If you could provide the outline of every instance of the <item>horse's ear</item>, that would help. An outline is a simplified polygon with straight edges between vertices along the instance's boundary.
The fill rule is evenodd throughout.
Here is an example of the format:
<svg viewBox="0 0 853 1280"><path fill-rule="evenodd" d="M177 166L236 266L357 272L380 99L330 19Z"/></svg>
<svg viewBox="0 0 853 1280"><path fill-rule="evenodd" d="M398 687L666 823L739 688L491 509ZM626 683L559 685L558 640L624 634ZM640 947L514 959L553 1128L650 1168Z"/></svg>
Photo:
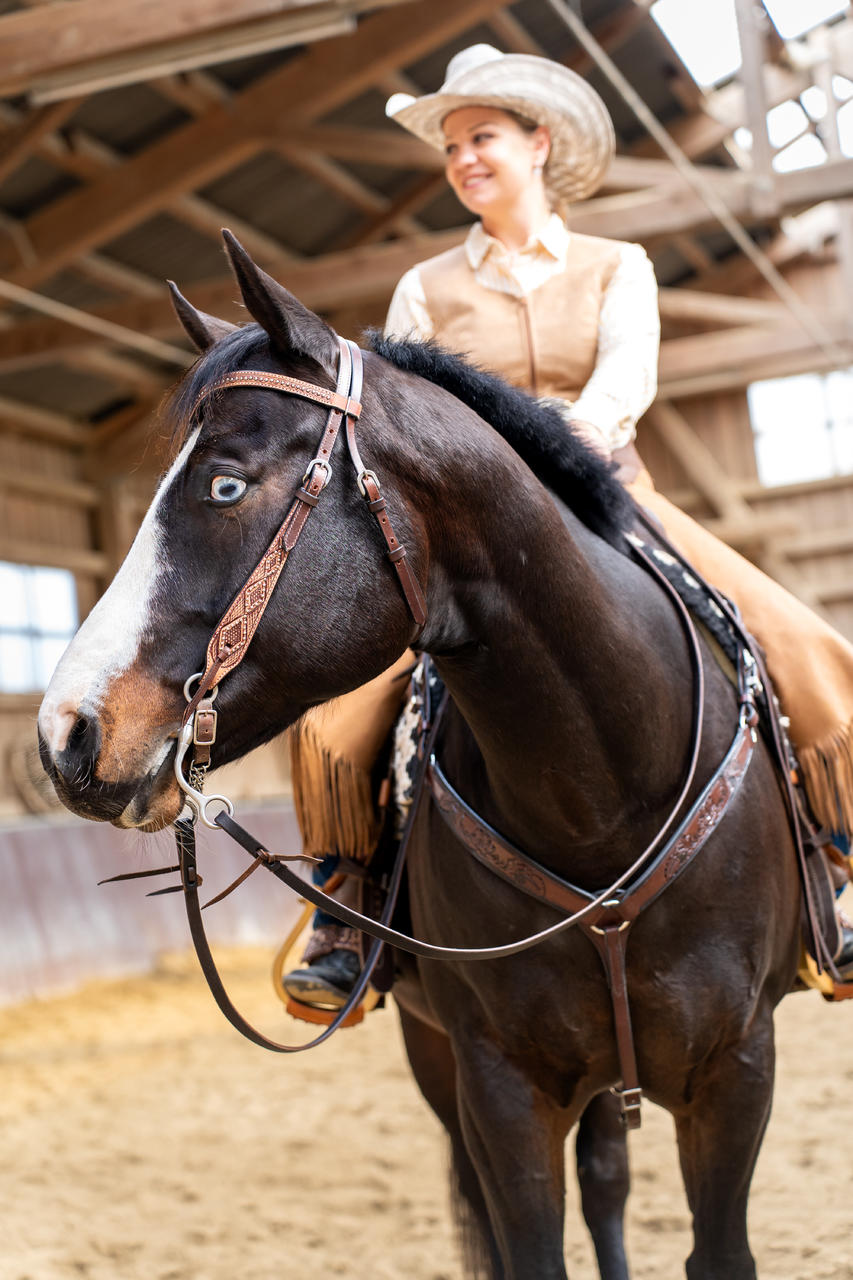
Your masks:
<svg viewBox="0 0 853 1280"><path fill-rule="evenodd" d="M198 351L204 352L222 338L235 330L238 326L209 315L195 308L182 294L173 281L169 280L168 284L174 309L183 328Z"/></svg>
<svg viewBox="0 0 853 1280"><path fill-rule="evenodd" d="M333 375L337 367L338 345L334 333L324 322L274 279L258 267L231 232L223 229L226 250L237 279L246 308L267 333L273 344L281 353L298 352L311 358Z"/></svg>

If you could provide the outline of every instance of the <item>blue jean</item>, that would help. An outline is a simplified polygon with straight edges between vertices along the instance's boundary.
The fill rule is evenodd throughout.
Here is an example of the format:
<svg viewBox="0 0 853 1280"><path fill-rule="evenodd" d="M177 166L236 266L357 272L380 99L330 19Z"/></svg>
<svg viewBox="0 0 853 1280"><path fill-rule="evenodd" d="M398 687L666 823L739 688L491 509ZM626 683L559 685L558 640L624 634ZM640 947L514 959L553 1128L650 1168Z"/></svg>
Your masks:
<svg viewBox="0 0 853 1280"><path fill-rule="evenodd" d="M321 889L336 870L340 860L338 855L329 854L325 856L320 863L313 866L312 871L312 882ZM318 908L314 914L312 925L314 929L327 925L336 925L340 923L336 918Z"/></svg>

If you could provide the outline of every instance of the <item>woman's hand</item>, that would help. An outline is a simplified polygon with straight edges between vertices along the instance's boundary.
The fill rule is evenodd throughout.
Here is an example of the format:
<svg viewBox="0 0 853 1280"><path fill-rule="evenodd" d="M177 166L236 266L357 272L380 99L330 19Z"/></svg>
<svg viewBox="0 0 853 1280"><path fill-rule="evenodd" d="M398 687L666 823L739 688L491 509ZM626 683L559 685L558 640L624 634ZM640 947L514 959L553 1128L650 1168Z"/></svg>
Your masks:
<svg viewBox="0 0 853 1280"><path fill-rule="evenodd" d="M569 424L574 433L579 436L581 440L606 460L611 460L611 450L601 430L593 424L586 421L569 417Z"/></svg>

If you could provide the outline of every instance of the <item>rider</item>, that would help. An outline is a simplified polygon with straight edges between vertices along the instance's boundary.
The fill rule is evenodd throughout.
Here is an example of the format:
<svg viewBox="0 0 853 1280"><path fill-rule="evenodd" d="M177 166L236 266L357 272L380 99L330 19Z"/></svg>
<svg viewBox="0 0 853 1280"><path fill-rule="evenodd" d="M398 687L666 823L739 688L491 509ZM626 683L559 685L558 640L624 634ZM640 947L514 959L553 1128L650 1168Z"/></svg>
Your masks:
<svg viewBox="0 0 853 1280"><path fill-rule="evenodd" d="M620 477L699 571L739 605L748 628L759 639L790 727L811 804L819 820L843 839L853 832L853 647L809 609L658 494L633 445L637 421L655 396L659 333L656 281L643 247L574 233L566 221L568 204L591 195L603 181L615 147L612 123L600 97L574 72L542 57L508 54L480 43L455 55L439 92L416 98L398 93L387 102L387 115L444 153L447 180L463 206L478 217L463 244L414 267L400 279L389 309L385 331L392 336L437 341L557 406L593 447L620 464ZM292 733L295 800L308 854L335 854L363 863L371 856L376 826L370 772L396 715L411 655L405 655L390 672L307 719ZM327 1005L341 1004L358 971L356 936L327 917L305 951L307 966L284 976L285 987L296 1000ZM327 859L317 879L324 881L336 864Z"/></svg>

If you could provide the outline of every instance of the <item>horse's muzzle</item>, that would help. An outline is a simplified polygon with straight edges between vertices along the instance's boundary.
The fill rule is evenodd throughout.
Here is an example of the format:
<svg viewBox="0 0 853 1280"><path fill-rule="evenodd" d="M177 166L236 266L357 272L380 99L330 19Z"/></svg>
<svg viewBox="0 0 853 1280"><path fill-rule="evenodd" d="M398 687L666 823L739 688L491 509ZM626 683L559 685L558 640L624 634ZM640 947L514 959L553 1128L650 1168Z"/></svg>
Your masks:
<svg viewBox="0 0 853 1280"><path fill-rule="evenodd" d="M137 828L147 831L159 830L174 820L182 806L182 798L172 776L171 762L174 745L172 740L165 741L147 773L130 779L112 780L97 777L97 768L102 734L97 718L80 715L63 748L54 755L39 730L39 751L42 764L61 802L72 812L89 820L108 821L121 828Z"/></svg>

